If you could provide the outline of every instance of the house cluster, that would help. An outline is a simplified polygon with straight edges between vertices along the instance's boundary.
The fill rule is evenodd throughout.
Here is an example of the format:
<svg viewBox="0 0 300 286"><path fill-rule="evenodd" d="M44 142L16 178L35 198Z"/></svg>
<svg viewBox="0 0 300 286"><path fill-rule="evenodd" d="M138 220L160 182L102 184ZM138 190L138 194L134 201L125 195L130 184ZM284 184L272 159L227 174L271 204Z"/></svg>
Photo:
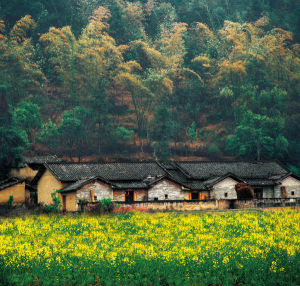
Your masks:
<svg viewBox="0 0 300 286"><path fill-rule="evenodd" d="M239 199L240 195L237 186L242 185L250 187L249 199L300 198L300 177L290 171L282 163L275 161L260 161L256 162L244 161L218 161L172 162L165 163L156 161L127 163L123 162L107 163L78 163L62 162L55 156L45 156L43 157L25 157L23 165L11 171L12 177L0 183L0 203L7 201L10 195L14 195L14 202L23 203L28 200L47 205L52 203L51 193L57 192L61 198L64 210L71 211L77 211L81 201L95 202L105 198L110 198L116 202L122 203L168 201L234 200Z"/></svg>

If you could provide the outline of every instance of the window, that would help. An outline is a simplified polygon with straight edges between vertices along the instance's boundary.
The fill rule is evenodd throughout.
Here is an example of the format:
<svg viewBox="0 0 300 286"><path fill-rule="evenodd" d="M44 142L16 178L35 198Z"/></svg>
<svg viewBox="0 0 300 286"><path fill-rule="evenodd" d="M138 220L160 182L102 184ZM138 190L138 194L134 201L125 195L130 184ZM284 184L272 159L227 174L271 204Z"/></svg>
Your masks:
<svg viewBox="0 0 300 286"><path fill-rule="evenodd" d="M158 197L154 197L154 201L158 201Z"/></svg>
<svg viewBox="0 0 300 286"><path fill-rule="evenodd" d="M293 192L292 190L291 195L294 196L295 194L294 190Z"/></svg>
<svg viewBox="0 0 300 286"><path fill-rule="evenodd" d="M228 197L228 193L224 193L224 197L227 198Z"/></svg>
<svg viewBox="0 0 300 286"><path fill-rule="evenodd" d="M168 194L165 194L165 199L168 199Z"/></svg>
<svg viewBox="0 0 300 286"><path fill-rule="evenodd" d="M97 196L94 196L94 201L97 201Z"/></svg>

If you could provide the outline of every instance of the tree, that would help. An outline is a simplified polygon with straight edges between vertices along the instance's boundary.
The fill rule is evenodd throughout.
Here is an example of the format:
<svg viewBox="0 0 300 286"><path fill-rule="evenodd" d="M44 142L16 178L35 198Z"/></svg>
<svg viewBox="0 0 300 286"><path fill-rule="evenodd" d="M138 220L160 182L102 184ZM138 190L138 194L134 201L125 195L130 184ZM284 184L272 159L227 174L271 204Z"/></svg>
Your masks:
<svg viewBox="0 0 300 286"><path fill-rule="evenodd" d="M23 151L27 148L28 144L28 140L26 134L24 130L18 128L13 122L10 108L7 103L6 95L4 93L0 93L1 97L0 104L0 177L7 175L12 167L16 167L21 160Z"/></svg>
<svg viewBox="0 0 300 286"><path fill-rule="evenodd" d="M284 120L281 118L271 118L264 115L256 114L248 110L244 115L240 123L235 130L234 135L227 138L226 145L226 150L231 152L240 157L245 157L252 158L256 156L257 160L264 158L280 157L284 156L288 149L288 140L283 136Z"/></svg>
<svg viewBox="0 0 300 286"><path fill-rule="evenodd" d="M40 107L36 104L30 103L23 101L18 104L18 106L14 109L13 114L13 119L14 125L17 126L22 129L27 133L29 140L29 142L32 142L34 138L33 133L37 131L41 126L41 116L39 108Z"/></svg>
<svg viewBox="0 0 300 286"><path fill-rule="evenodd" d="M186 135L188 136L191 142L192 143L193 143L197 140L197 136L196 123L197 122L193 121L190 127L187 127Z"/></svg>
<svg viewBox="0 0 300 286"><path fill-rule="evenodd" d="M164 161L170 158L170 150L169 145L172 133L172 129L171 131L172 126L171 117L167 107L165 104L160 105L156 110L154 119L151 125L152 127L151 134L151 138L154 142L153 146L154 148L154 158L157 158Z"/></svg>

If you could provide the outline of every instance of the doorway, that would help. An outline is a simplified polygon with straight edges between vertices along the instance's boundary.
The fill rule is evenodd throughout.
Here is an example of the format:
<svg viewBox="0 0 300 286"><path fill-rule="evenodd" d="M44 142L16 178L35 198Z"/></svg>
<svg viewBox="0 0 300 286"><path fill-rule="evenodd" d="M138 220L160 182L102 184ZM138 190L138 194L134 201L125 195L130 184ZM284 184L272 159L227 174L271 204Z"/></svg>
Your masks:
<svg viewBox="0 0 300 286"><path fill-rule="evenodd" d="M134 192L132 191L126 191L125 194L125 202L128 203L132 203L134 200Z"/></svg>
<svg viewBox="0 0 300 286"><path fill-rule="evenodd" d="M263 188L254 188L255 198L256 199L262 199L263 197Z"/></svg>
<svg viewBox="0 0 300 286"><path fill-rule="evenodd" d="M66 195L64 195L62 196L63 206L63 211L66 211Z"/></svg>

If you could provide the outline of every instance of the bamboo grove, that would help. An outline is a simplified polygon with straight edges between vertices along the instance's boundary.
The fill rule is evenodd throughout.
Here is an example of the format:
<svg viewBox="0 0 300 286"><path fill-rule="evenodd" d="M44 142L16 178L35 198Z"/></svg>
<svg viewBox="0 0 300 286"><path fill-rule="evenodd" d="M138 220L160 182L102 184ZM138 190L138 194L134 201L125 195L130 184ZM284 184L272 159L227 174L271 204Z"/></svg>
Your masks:
<svg viewBox="0 0 300 286"><path fill-rule="evenodd" d="M296 1L286 1L286 12L280 13L277 1L263 1L266 6L254 9L255 0L243 5L238 1L144 1L102 0L87 1L81 0L66 1L68 10L60 1L52 1L55 5L49 8L43 1L31 1L29 7L14 7L2 0L0 5L2 9L0 27L0 91L1 98L0 111L0 162L3 170L16 163L23 151L67 154L71 158L97 154L103 156L137 156L141 159L154 158L163 160L178 156L202 156L219 158L229 156L257 159L279 158L291 162L300 159L300 135L298 128L300 117L300 47L296 16L291 20L286 14L297 15L300 8Z"/></svg>

